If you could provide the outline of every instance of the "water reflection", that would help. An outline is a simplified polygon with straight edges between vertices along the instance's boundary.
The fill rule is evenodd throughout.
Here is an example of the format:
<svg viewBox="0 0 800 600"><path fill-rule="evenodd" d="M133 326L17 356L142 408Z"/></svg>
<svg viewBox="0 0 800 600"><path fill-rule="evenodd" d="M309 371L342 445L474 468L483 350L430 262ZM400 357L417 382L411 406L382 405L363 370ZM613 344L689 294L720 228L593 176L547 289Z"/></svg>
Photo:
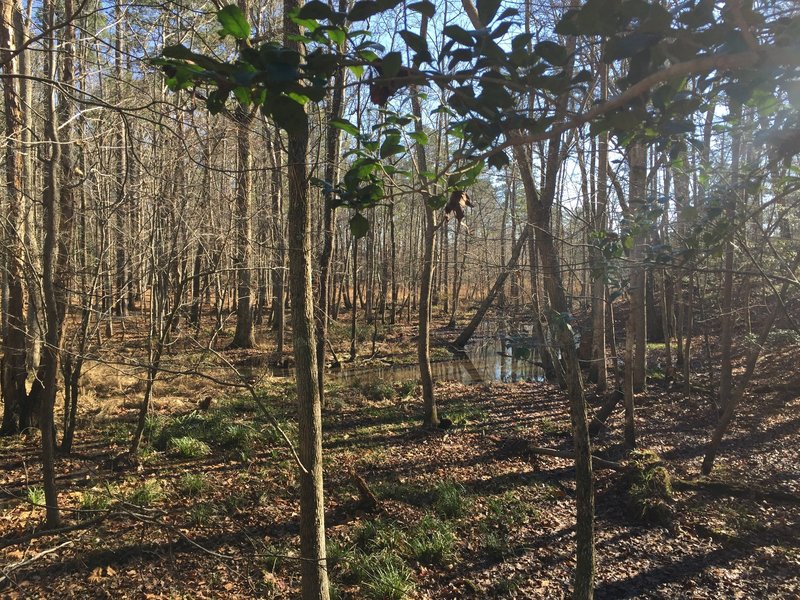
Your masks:
<svg viewBox="0 0 800 600"><path fill-rule="evenodd" d="M432 367L432 374L435 381L449 381L471 384L486 382L523 382L544 381L544 372L542 368L540 352L541 342L528 336L510 336L502 335L495 338L484 339L468 346L465 352L448 360L433 362ZM375 381L400 382L419 378L418 364L406 366L389 366L359 369L330 371L325 375L328 382L358 382L365 383ZM277 376L293 376L291 371L273 373Z"/></svg>

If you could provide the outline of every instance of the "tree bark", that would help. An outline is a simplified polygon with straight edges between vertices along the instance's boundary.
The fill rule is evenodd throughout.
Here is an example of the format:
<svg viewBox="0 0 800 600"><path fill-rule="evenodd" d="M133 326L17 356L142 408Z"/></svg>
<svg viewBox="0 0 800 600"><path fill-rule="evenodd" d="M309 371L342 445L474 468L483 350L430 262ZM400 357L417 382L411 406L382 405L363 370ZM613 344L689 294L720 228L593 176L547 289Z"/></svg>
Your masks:
<svg viewBox="0 0 800 600"><path fill-rule="evenodd" d="M605 318L606 308L606 284L601 251L597 246L591 246L592 269L591 296L592 320L592 341L589 380L595 383L599 391L605 391L608 386L607 380L608 376L606 354ZM607 226L607 178L608 156L608 132L603 132L598 137L598 149L596 195L594 210L594 231L603 233ZM608 66L604 63L600 63L601 102L608 98Z"/></svg>
<svg viewBox="0 0 800 600"><path fill-rule="evenodd" d="M318 299L317 344L317 365L319 384L320 403L324 406L325 400L324 372L330 301L330 274L335 238L335 210L332 194L328 193L325 197L323 222L323 248L320 255L320 274ZM333 119L342 118L344 104L345 68L338 69L334 77L333 89L328 120L324 178L331 185L335 185L340 149L341 130L329 124ZM347 9L347 0L339 0L339 10L344 13Z"/></svg>
<svg viewBox="0 0 800 600"><path fill-rule="evenodd" d="M295 367L298 401L299 456L303 467L299 473L300 490L301 593L303 600L326 600L330 597L326 559L322 451L322 424L315 342L316 336L313 311L311 237L311 210L308 186L307 156L308 146L308 125L306 120L296 125L297 129L288 133L288 178L289 212L292 217L289 221L289 267ZM302 53L305 46L291 38L300 34L300 27L288 16L300 7L300 0L284 0L284 33L286 46Z"/></svg>
<svg viewBox="0 0 800 600"><path fill-rule="evenodd" d="M5 274L8 291L8 299L3 331L4 354L2 367L4 412L0 433L7 435L12 434L29 425L23 415L29 413L26 386L26 328L24 278L23 217L23 159L22 134L24 119L19 90L19 81L16 77L19 61L10 57L23 40L16 39L14 27L14 14L20 10L17 2L3 1L0 15L0 56L5 76L2 81L5 113L5 135L6 139L5 168L8 208L5 227Z"/></svg>

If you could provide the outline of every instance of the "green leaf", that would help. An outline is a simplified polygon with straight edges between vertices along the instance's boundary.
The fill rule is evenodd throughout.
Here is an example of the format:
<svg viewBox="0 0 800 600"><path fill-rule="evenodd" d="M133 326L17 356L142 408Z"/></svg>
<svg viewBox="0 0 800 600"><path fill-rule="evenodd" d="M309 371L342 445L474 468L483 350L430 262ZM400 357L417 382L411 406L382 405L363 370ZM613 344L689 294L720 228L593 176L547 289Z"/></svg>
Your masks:
<svg viewBox="0 0 800 600"><path fill-rule="evenodd" d="M499 9L501 4L501 0L477 0L477 7L480 23L484 26L488 26L496 14Z"/></svg>
<svg viewBox="0 0 800 600"><path fill-rule="evenodd" d="M424 132L420 131L418 132L414 132L409 134L409 138L410 137L417 142L422 145L428 144L428 136Z"/></svg>
<svg viewBox="0 0 800 600"><path fill-rule="evenodd" d="M419 53L427 53L429 52L426 40L418 34L408 30L401 30L400 35L412 51Z"/></svg>
<svg viewBox="0 0 800 600"><path fill-rule="evenodd" d="M552 65L557 66L564 66L568 60L568 53L565 47L552 41L543 41L536 44L534 48L534 52Z"/></svg>
<svg viewBox="0 0 800 600"><path fill-rule="evenodd" d="M353 124L347 120L342 118L335 118L330 121L330 126L341 130L353 136L357 136L359 133L359 129Z"/></svg>
<svg viewBox="0 0 800 600"><path fill-rule="evenodd" d="M366 20L382 11L382 9L376 0L362 0L355 3L352 9L348 13L347 18L351 21L361 21Z"/></svg>
<svg viewBox="0 0 800 600"><path fill-rule="evenodd" d="M238 40L243 40L248 38L251 30L246 18L237 5L228 5L217 12L217 18L222 26L222 31L223 35L229 35Z"/></svg>
<svg viewBox="0 0 800 600"><path fill-rule="evenodd" d="M352 235L357 239L364 237L367 233L369 229L369 221L364 216L357 212L351 219L349 223Z"/></svg>
<svg viewBox="0 0 800 600"><path fill-rule="evenodd" d="M443 194L439 194L435 195L432 195L427 198L427 204L434 210L438 210L444 207L447 201L447 196Z"/></svg>
<svg viewBox="0 0 800 600"><path fill-rule="evenodd" d="M181 44L165 46L162 51L162 55L168 58L174 58L176 59L191 60L195 54L188 48Z"/></svg>
<svg viewBox="0 0 800 600"><path fill-rule="evenodd" d="M314 20L331 19L334 15L334 11L328 4L319 0L311 0L300 9L297 16L301 19L316 19Z"/></svg>
<svg viewBox="0 0 800 600"><path fill-rule="evenodd" d="M385 55L381 62L382 72L383 78L391 78L397 75L402 65L402 57L400 52L390 52Z"/></svg>
<svg viewBox="0 0 800 600"><path fill-rule="evenodd" d="M465 30L459 26L455 25L448 25L443 30L444 35L465 46L473 46L473 37Z"/></svg>
<svg viewBox="0 0 800 600"><path fill-rule="evenodd" d="M251 104L252 100L251 95L248 89L243 87L234 88L233 93L236 98L242 105L247 106Z"/></svg>
<svg viewBox="0 0 800 600"><path fill-rule="evenodd" d="M363 76L364 72L364 67L361 65L353 65L348 67L348 69L352 72L355 77L359 79Z"/></svg>
<svg viewBox="0 0 800 600"><path fill-rule="evenodd" d="M662 38L662 34L646 32L644 33L635 32L627 36L611 38L607 43L602 60L608 62L631 57L643 51L657 43Z"/></svg>
<svg viewBox="0 0 800 600"><path fill-rule="evenodd" d="M383 143L380 148L380 158L383 159L405 151L406 148L400 144L394 139L390 137L386 139Z"/></svg>
<svg viewBox="0 0 800 600"><path fill-rule="evenodd" d="M423 1L412 3L407 6L408 9L419 13L430 18L433 18L435 14L435 5L428 0L421 0Z"/></svg>
<svg viewBox="0 0 800 600"><path fill-rule="evenodd" d="M340 48L344 47L347 37L347 33L343 30L337 28L325 29L325 34L336 46Z"/></svg>
<svg viewBox="0 0 800 600"><path fill-rule="evenodd" d="M302 105L285 95L278 95L274 96L269 96L265 105L267 109L277 125L289 133L295 133L304 131L308 126L307 115Z"/></svg>

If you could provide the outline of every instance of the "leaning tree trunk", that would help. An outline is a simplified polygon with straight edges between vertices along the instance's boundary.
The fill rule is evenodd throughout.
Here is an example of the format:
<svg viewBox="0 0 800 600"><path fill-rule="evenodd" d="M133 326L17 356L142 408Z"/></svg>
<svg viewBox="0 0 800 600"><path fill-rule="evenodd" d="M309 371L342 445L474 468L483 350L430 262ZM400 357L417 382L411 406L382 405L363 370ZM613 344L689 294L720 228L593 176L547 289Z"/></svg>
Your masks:
<svg viewBox="0 0 800 600"><path fill-rule="evenodd" d="M468 324L461 332L452 345L457 349L463 349L472 337L496 298L503 288L506 280L512 270L516 267L522 252L526 245L530 231L526 226L514 246L507 265L503 265L501 271L498 275L493 285L479 307L477 311Z"/></svg>
<svg viewBox="0 0 800 600"><path fill-rule="evenodd" d="M774 304L763 324L756 342L750 346L745 363L745 370L723 408L723 412L713 433L705 454L701 469L703 475L708 475L712 471L716 457L723 438L735 416L735 412L741 400L754 373L761 351L767 340L770 332L780 311L785 309L785 305L781 299L792 285L789 281L785 281L780 291L775 293ZM789 273L792 277L800 264L800 253L797 253L789 269Z"/></svg>

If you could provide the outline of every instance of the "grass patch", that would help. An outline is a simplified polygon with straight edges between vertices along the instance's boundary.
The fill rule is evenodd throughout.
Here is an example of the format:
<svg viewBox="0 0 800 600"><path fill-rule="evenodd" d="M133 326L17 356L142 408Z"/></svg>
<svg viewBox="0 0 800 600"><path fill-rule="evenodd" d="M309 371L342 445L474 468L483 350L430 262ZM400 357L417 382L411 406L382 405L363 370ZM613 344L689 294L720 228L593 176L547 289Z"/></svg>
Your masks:
<svg viewBox="0 0 800 600"><path fill-rule="evenodd" d="M26 494L27 502L35 507L46 507L46 501L44 489L40 487L28 487Z"/></svg>
<svg viewBox="0 0 800 600"><path fill-rule="evenodd" d="M407 482L391 481L386 482L379 482L374 485L374 491L379 498L404 502L416 506L425 505L428 499L428 495L422 487Z"/></svg>
<svg viewBox="0 0 800 600"><path fill-rule="evenodd" d="M227 450L234 452L244 458L250 457L253 451L254 445L255 431L251 426L235 423L226 427L223 431L220 441L220 445Z"/></svg>
<svg viewBox="0 0 800 600"><path fill-rule="evenodd" d="M445 565L455 557L456 537L450 524L442 521L431 515L425 515L414 527L408 536L408 551L411 558L424 565Z"/></svg>
<svg viewBox="0 0 800 600"><path fill-rule="evenodd" d="M414 394L416 391L419 383L415 380L406 380L396 384L396 390L399 397L404 398Z"/></svg>
<svg viewBox="0 0 800 600"><path fill-rule="evenodd" d="M178 484L178 489L181 494L187 496L198 496L207 490L209 486L205 477L201 474L186 473L180 477Z"/></svg>
<svg viewBox="0 0 800 600"><path fill-rule="evenodd" d="M79 507L80 511L85 511L80 513L81 519L89 519L96 515L96 513L108 510L111 504L111 498L108 493L98 489L91 489L82 493Z"/></svg>
<svg viewBox="0 0 800 600"><path fill-rule="evenodd" d="M354 531L353 538L356 546L360 549L366 551L374 551L389 550L397 553L401 553L406 550L407 542L405 532L394 523L381 519L376 519L364 522Z"/></svg>
<svg viewBox="0 0 800 600"><path fill-rule="evenodd" d="M199 527L207 525L211 522L216 511L214 505L210 503L200 503L192 507L189 512L189 522L194 526Z"/></svg>
<svg viewBox="0 0 800 600"><path fill-rule="evenodd" d="M402 562L392 555L382 554L369 558L365 573L366 577L362 581L361 587L365 598L372 600L402 600L410 595L415 586L412 577L412 571Z"/></svg>
<svg viewBox="0 0 800 600"><path fill-rule="evenodd" d="M164 499L164 494L163 489L159 481L154 479L150 479L145 481L131 491L126 498L127 502L140 507L147 507L157 503Z"/></svg>
<svg viewBox="0 0 800 600"><path fill-rule="evenodd" d="M459 517L463 515L465 511L465 500L466 490L459 484L452 481L444 481L437 486L433 491L433 500L432 505L435 512L441 517L450 519Z"/></svg>
<svg viewBox="0 0 800 600"><path fill-rule="evenodd" d="M373 401L378 401L395 399L397 395L397 392L395 388L391 383L383 381L371 381L369 382L359 382L358 387L362 395L367 399Z"/></svg>
<svg viewBox="0 0 800 600"><path fill-rule="evenodd" d="M211 450L208 444L191 436L182 436L184 437L171 438L168 443L168 453L184 458L201 458L211 454Z"/></svg>
<svg viewBox="0 0 800 600"><path fill-rule="evenodd" d="M555 437L564 435L567 431L565 424L559 424L549 418L545 417L538 422L539 428L543 435Z"/></svg>
<svg viewBox="0 0 800 600"><path fill-rule="evenodd" d="M486 502L486 517L480 526L484 550L491 559L502 560L514 553L514 547L512 543L514 532L526 523L539 518L539 511L537 507L524 499L513 491L508 491L500 495L488 498Z"/></svg>
<svg viewBox="0 0 800 600"><path fill-rule="evenodd" d="M131 424L116 422L111 422L103 428L103 436L106 442L113 444L123 444L128 442L132 439L133 431Z"/></svg>
<svg viewBox="0 0 800 600"><path fill-rule="evenodd" d="M226 511L230 513L238 513L251 503L251 499L248 494L240 492L233 492L225 497L224 502Z"/></svg>

